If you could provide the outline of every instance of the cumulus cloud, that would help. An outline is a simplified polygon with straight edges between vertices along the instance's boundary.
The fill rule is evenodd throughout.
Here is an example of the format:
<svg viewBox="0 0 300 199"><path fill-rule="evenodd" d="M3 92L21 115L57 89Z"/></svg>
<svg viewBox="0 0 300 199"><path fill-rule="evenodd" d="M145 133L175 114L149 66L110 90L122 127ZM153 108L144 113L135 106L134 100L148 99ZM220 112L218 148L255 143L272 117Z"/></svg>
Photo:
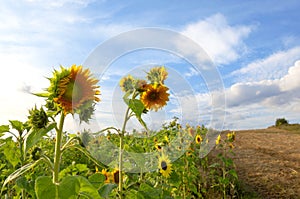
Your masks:
<svg viewBox="0 0 300 199"><path fill-rule="evenodd" d="M295 63L296 60L300 59L300 46L298 46L285 51L280 51L273 54L265 58L257 60L251 63L246 66L239 69L231 73L231 76L235 77L239 82L251 82L256 81L267 80L278 79L285 75L288 71L290 66Z"/></svg>
<svg viewBox="0 0 300 199"><path fill-rule="evenodd" d="M188 24L182 31L182 33L192 39L200 45L208 54L211 58L214 63L219 64L227 64L238 59L242 53L246 53L247 48L243 41L251 32L254 28L251 26L240 25L234 26L229 25L225 17L221 14L216 14L203 20L201 20L195 23ZM182 44L184 48L188 48L188 46L184 46L184 44Z"/></svg>
<svg viewBox="0 0 300 199"><path fill-rule="evenodd" d="M283 104L287 104L293 101L297 98L300 98L300 61L296 61L294 65L289 67L288 73L281 77L276 79L270 80L257 81L249 82L243 82L234 84L226 90L227 102L227 107L237 106L241 106L249 104L264 102L267 105L278 105L279 103Z"/></svg>

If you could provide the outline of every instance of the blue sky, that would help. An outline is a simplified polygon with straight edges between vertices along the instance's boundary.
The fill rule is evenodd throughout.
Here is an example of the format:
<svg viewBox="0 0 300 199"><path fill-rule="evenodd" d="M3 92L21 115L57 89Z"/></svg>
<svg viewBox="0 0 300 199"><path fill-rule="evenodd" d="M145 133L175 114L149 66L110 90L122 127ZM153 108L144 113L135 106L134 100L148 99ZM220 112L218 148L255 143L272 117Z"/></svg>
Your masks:
<svg viewBox="0 0 300 199"><path fill-rule="evenodd" d="M96 47L122 33L140 28L147 28L151 27L171 30L182 34L196 42L207 54L215 65L223 82L226 102L224 111L226 115L223 125L224 129L263 128L274 124L276 118L284 117L292 123L299 123L300 101L300 21L299 0L231 1L149 1L67 0L56 1L44 0L30 0L10 1L0 1L0 57L2 64L0 76L1 101L0 108L0 122L5 125L9 119L26 120L27 111L36 104L41 104L43 100L31 95L26 91L39 91L48 86L47 78L51 75L52 70L60 65L84 64ZM95 122L102 128L108 125L119 125L123 109L121 92L117 85L122 75L130 73L143 77L143 71L154 65L164 65L170 70L170 77L167 82L171 92L170 103L164 110L151 114L144 119L154 127L157 121L167 121L174 116L180 117L184 122L205 124L209 126L212 121L212 108L220 102L218 93L209 90L204 79L186 60L169 52L145 49L124 55L111 64L109 68L102 77L100 84L102 93L101 97L102 101L97 107ZM182 44L182 51L190 51L189 47ZM69 123L70 129L76 125L70 118ZM189 88L192 93L184 93L184 88Z"/></svg>

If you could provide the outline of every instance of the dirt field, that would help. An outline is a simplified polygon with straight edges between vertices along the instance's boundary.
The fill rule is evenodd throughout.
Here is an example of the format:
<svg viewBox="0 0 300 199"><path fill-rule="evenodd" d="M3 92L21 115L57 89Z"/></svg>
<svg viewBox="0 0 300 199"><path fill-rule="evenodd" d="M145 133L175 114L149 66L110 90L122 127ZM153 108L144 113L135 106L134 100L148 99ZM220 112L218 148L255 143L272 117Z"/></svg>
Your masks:
<svg viewBox="0 0 300 199"><path fill-rule="evenodd" d="M236 132L235 153L234 161L236 165L239 177L243 184L245 189L249 191L249 193L257 193L256 197L253 196L248 198L268 198L272 199L277 198L295 198L300 199L300 134L280 129L272 128L267 128L269 129L238 131Z"/></svg>

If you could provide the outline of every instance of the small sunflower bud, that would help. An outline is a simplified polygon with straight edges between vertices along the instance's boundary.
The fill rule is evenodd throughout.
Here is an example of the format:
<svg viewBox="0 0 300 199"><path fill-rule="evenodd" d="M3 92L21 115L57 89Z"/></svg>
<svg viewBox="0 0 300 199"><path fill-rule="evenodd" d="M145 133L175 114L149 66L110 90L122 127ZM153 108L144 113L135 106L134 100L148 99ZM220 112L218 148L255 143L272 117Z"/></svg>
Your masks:
<svg viewBox="0 0 300 199"><path fill-rule="evenodd" d="M28 122L29 126L35 129L40 129L46 127L46 126L48 123L49 122L48 117L46 113L41 106L40 110L39 111L36 107L31 110L29 110L29 114L30 114L28 117L29 121Z"/></svg>
<svg viewBox="0 0 300 199"><path fill-rule="evenodd" d="M38 160L40 157L42 153L42 149L38 148L40 147L35 147L32 152L31 154L32 160Z"/></svg>

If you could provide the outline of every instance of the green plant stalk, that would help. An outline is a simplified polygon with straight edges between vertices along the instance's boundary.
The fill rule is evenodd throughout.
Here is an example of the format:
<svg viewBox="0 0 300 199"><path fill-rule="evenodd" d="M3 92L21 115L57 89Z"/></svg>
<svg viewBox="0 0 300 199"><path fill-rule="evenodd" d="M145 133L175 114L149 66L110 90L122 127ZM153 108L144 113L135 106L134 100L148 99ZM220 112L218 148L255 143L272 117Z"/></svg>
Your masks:
<svg viewBox="0 0 300 199"><path fill-rule="evenodd" d="M128 107L126 111L123 125L121 133L119 135L120 139L119 154L119 188L120 198L122 199L123 197L122 193L123 189L123 176L122 172L123 168L123 155L124 141L124 137L127 121L128 121L130 117L128 117L129 112L130 108Z"/></svg>
<svg viewBox="0 0 300 199"><path fill-rule="evenodd" d="M57 185L58 185L59 181L58 179L60 167L61 152L61 148L62 136L64 122L65 116L62 110L59 126L58 129L56 133L56 141L55 145L54 160L53 180L53 183Z"/></svg>
<svg viewBox="0 0 300 199"><path fill-rule="evenodd" d="M22 132L19 132L19 138L17 139L19 143L20 157L21 168L24 164L25 160L25 158L23 148L23 146L24 140L22 136ZM23 188L21 191L21 194L22 198L26 199L25 198L25 192Z"/></svg>

